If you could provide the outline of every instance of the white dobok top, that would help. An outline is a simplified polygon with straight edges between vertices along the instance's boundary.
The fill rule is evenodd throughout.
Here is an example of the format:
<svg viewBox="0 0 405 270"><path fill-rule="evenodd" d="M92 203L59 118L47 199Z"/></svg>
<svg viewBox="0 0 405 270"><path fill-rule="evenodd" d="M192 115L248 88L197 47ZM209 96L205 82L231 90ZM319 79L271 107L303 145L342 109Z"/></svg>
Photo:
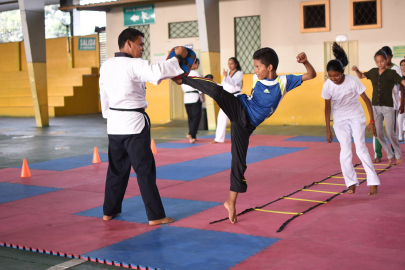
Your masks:
<svg viewBox="0 0 405 270"><path fill-rule="evenodd" d="M102 64L100 71L100 77L99 81L101 106L103 118L107 118L107 133L113 135L118 135L139 134L145 126L145 122L146 116L140 112L111 110L108 108L123 109L137 109L141 108L145 109L149 106L146 100L146 92L145 83L148 82L158 85L162 80L172 78L185 72L180 68L177 58L174 57L163 62L151 64L146 60L139 58L133 58L129 55L124 53L116 53L116 57L110 58Z"/></svg>

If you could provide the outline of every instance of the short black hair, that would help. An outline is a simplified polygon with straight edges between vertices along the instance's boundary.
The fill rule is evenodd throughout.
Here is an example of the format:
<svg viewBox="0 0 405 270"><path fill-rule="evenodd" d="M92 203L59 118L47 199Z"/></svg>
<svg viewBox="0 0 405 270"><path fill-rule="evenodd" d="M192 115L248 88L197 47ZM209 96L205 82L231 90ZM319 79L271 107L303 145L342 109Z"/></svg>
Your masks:
<svg viewBox="0 0 405 270"><path fill-rule="evenodd" d="M212 74L208 74L203 78L207 78L213 80L213 78L214 78Z"/></svg>
<svg viewBox="0 0 405 270"><path fill-rule="evenodd" d="M279 61L277 54L273 49L266 47L258 50L254 53L253 58L255 60L260 60L262 64L266 66L267 68L270 64L272 65L274 70L277 70L278 65Z"/></svg>
<svg viewBox="0 0 405 270"><path fill-rule="evenodd" d="M380 49L383 50L386 54L387 56L391 56L392 58L393 54L391 48L389 46L385 46Z"/></svg>
<svg viewBox="0 0 405 270"><path fill-rule="evenodd" d="M385 51L381 49L379 50L375 53L375 54L374 58L379 55L382 56L386 61L387 59L387 55Z"/></svg>
<svg viewBox="0 0 405 270"><path fill-rule="evenodd" d="M327 68L326 66L327 71L335 71L339 72L343 74L345 68L348 64L349 63L347 55L341 46L339 46L335 41L332 46L333 55L334 55L336 59L328 61Z"/></svg>
<svg viewBox="0 0 405 270"><path fill-rule="evenodd" d="M400 61L400 66L404 61L405 63L405 59L404 59Z"/></svg>
<svg viewBox="0 0 405 270"><path fill-rule="evenodd" d="M121 32L118 38L118 43L119 49L123 48L124 47L127 40L131 40L133 42L140 36L144 37L144 34L140 31L136 29L132 28L127 28Z"/></svg>
<svg viewBox="0 0 405 270"><path fill-rule="evenodd" d="M200 62L199 58L196 58L195 61L196 64L200 64Z"/></svg>

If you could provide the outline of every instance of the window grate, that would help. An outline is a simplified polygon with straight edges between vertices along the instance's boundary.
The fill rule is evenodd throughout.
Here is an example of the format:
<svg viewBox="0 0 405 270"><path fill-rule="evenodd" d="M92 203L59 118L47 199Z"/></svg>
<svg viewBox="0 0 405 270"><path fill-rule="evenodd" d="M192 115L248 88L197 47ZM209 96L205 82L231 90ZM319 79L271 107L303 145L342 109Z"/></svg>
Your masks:
<svg viewBox="0 0 405 270"><path fill-rule="evenodd" d="M355 2L353 3L354 7L354 24L355 26L364 25L370 25L377 24L377 5L376 1L366 1L364 2Z"/></svg>
<svg viewBox="0 0 405 270"><path fill-rule="evenodd" d="M248 17L238 17L234 19L235 25L235 55L240 63L243 72L247 74L253 74L254 72L253 59L252 59L254 52L261 48L261 39L260 20L260 16L250 16Z"/></svg>
<svg viewBox="0 0 405 270"><path fill-rule="evenodd" d="M132 28L136 29L140 31L144 34L144 52L142 58L143 59L148 60L149 62L151 61L150 56L150 26L148 25L141 25L139 26L129 26Z"/></svg>
<svg viewBox="0 0 405 270"><path fill-rule="evenodd" d="M198 37L199 37L198 21L187 21L183 22L177 22L169 23L169 39L181 38Z"/></svg>
<svg viewBox="0 0 405 270"><path fill-rule="evenodd" d="M308 6L304 6L304 29L315 28L322 28L326 27L326 22L325 5L306 5Z"/></svg>

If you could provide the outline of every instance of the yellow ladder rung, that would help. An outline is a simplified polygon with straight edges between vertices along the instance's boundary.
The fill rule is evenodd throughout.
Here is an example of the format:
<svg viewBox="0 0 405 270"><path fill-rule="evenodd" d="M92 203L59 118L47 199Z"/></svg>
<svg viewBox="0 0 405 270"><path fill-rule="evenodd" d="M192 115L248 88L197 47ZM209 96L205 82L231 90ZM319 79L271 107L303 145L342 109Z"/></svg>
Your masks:
<svg viewBox="0 0 405 270"><path fill-rule="evenodd" d="M377 170L384 171L389 169L374 169ZM354 169L360 170L364 170L364 168L356 168Z"/></svg>
<svg viewBox="0 0 405 270"><path fill-rule="evenodd" d="M343 178L345 177L332 176L329 177L334 178ZM357 179L361 179L365 180L367 178L359 178Z"/></svg>
<svg viewBox="0 0 405 270"><path fill-rule="evenodd" d="M318 183L320 182L316 183L317 184L329 185L333 185L346 186L345 184L330 183Z"/></svg>
<svg viewBox="0 0 405 270"><path fill-rule="evenodd" d="M321 203L328 203L325 201L309 200L307 199L292 198L288 197L280 197L283 199L295 200L302 201L314 202Z"/></svg>
<svg viewBox="0 0 405 270"><path fill-rule="evenodd" d="M274 211L268 210L258 209L256 208L253 210L267 212L275 213L286 214L297 215L301 215L304 213L298 213L288 212Z"/></svg>
<svg viewBox="0 0 405 270"><path fill-rule="evenodd" d="M386 166L394 166L394 164L388 165L390 164L385 164L373 163L373 165L377 165Z"/></svg>
<svg viewBox="0 0 405 270"><path fill-rule="evenodd" d="M301 191L306 191L315 192L326 193L337 194L341 194L343 193L335 192L331 192L323 191L313 190L305 189L301 189Z"/></svg>

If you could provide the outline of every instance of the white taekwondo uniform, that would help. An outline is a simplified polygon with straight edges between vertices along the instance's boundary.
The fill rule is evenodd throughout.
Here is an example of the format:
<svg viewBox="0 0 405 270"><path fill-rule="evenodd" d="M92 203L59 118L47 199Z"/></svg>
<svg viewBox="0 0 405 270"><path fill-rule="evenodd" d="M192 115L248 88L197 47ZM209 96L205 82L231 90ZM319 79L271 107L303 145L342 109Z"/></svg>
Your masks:
<svg viewBox="0 0 405 270"><path fill-rule="evenodd" d="M129 178L131 165L137 175L138 183L145 206L147 216L149 220L158 220L166 217L159 193L156 184L156 169L155 162L150 145L150 120L144 110L148 107L145 85L146 81L157 85L163 80L177 76L184 73L175 57L161 63L151 64L147 61L140 58L133 58L125 53L116 53L114 58L110 58L101 65L99 82L101 106L103 117L107 119L107 129L109 141L108 158L109 165L107 173L103 211L105 216L113 216L121 213L122 204Z"/></svg>
<svg viewBox="0 0 405 270"><path fill-rule="evenodd" d="M365 169L367 177L367 185L380 185L379 179L376 173L367 147L366 148L365 137L366 119L361 105L359 101L359 96L367 89L356 77L345 74L345 79L343 83L339 85L335 84L329 78L324 84L321 96L325 99L332 101L333 127L341 147L340 158L341 167L346 186L349 187L355 184L359 184L355 170L352 161L352 136L356 147L356 153L363 165Z"/></svg>

